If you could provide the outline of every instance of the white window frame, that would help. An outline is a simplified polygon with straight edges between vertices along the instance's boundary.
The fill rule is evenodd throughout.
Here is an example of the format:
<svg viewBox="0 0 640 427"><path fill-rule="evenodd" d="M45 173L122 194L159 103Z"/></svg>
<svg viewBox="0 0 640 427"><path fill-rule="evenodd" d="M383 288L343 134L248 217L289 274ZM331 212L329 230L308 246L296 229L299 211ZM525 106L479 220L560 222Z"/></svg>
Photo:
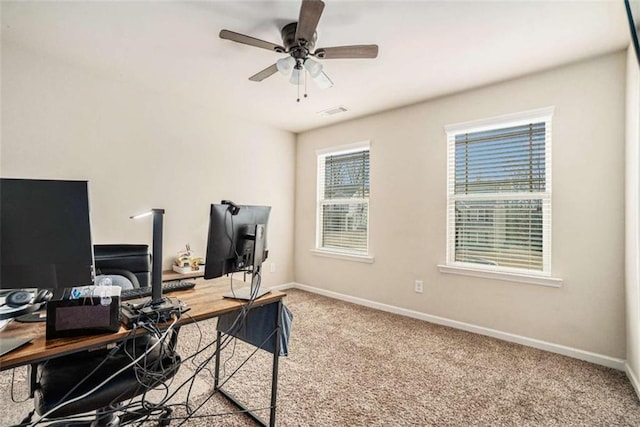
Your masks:
<svg viewBox="0 0 640 427"><path fill-rule="evenodd" d="M513 281L559 287L562 279L551 278L551 230L552 172L551 163L552 141L552 122L554 107L550 107L529 111L445 126L447 137L447 242L446 265L438 265L441 272ZM458 134L484 131L522 125L539 122L545 122L545 191L532 193L526 192L475 194L455 194L455 138ZM542 200L543 234L543 247L542 271L537 271L520 268L489 265L455 261L455 202L462 200L487 200L507 200L538 199Z"/></svg>
<svg viewBox="0 0 640 427"><path fill-rule="evenodd" d="M323 164L323 159L331 155L336 155L347 154L360 151L368 150L371 160L371 146L370 141L362 141L360 142L322 149L316 151L317 164L316 169L317 184L316 193L316 232L315 247L310 251L316 255L353 261L372 263L374 258L371 253L370 230L370 196L366 198L357 199L357 203L363 203L367 205L367 246L366 251L353 251L322 247L322 226L323 222L322 209L323 205L327 202L335 203L337 202L354 203L354 199L345 200L333 199L327 200L323 199L324 189L324 183L322 179L323 173L321 169ZM371 185L371 173L369 170L369 181Z"/></svg>

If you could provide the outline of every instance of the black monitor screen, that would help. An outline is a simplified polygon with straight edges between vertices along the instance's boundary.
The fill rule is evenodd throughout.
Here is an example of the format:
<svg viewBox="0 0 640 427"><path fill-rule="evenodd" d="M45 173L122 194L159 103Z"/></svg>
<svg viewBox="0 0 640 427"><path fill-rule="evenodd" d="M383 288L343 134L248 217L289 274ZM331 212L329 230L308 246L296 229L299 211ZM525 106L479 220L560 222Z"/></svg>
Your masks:
<svg viewBox="0 0 640 427"><path fill-rule="evenodd" d="M93 253L92 248L88 191L88 183L83 181L15 179L1 178L0 183L0 288L10 289L27 288L61 288L88 285L92 284Z"/></svg>
<svg viewBox="0 0 640 427"><path fill-rule="evenodd" d="M222 275L239 271L247 271L254 263L253 254L256 225L263 224L266 230L271 207L265 206L237 206L238 210L236 215L231 214L235 206L224 204L213 204L211 205L204 278L210 279L222 276ZM265 252L259 261L266 259L266 232L265 235Z"/></svg>

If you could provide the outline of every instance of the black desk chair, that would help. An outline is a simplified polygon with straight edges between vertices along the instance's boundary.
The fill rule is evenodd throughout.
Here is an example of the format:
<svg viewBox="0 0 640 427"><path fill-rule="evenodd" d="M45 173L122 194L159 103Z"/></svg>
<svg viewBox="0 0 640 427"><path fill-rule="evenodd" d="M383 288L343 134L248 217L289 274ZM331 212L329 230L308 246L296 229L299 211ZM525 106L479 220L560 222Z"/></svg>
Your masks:
<svg viewBox="0 0 640 427"><path fill-rule="evenodd" d="M149 253L148 245L130 244L98 244L94 246L94 255L96 274L111 275L118 275L126 277L132 283L134 288L141 287L148 287L151 283L151 256Z"/></svg>
<svg viewBox="0 0 640 427"><path fill-rule="evenodd" d="M174 350L175 341L174 337L168 337L160 343L157 337L146 335L140 335L123 343L121 348L116 351L103 350L90 352L86 351L55 359L32 366L33 390L35 412L41 416L46 414L46 420L61 417L69 417L86 414L82 419L59 421L63 425L109 426L113 427L151 415L159 415L160 425L169 425L171 409L167 407L151 407L133 403L129 408L127 404L132 399L169 380L178 370L181 360ZM132 363L137 358L145 354L150 349L149 353L143 357L137 365L129 368L112 378L103 386L92 392L107 379ZM32 413L22 423L31 422ZM75 401L73 399L88 393L87 396ZM62 402L73 401L67 405Z"/></svg>
<svg viewBox="0 0 640 427"><path fill-rule="evenodd" d="M120 347L113 350L86 351L57 358L31 366L31 389L34 400L34 411L41 416L47 414L47 419L72 416L96 411L93 421L63 422L64 425L117 426L130 420L161 413L160 425L169 425L170 408L143 407L138 405L131 412L122 404L171 378L179 368L181 360L175 352L178 331L177 327L160 343L156 337L148 335L139 335L124 342ZM125 276L132 282L134 287L150 285L151 260L147 245L94 245L95 264L98 273ZM133 360L144 354L150 347L154 347L136 366L125 369L122 373L114 376L118 371L131 364ZM86 397L57 408L62 403L88 393ZM31 422L33 410L22 423ZM113 376L103 387L97 388L103 381Z"/></svg>

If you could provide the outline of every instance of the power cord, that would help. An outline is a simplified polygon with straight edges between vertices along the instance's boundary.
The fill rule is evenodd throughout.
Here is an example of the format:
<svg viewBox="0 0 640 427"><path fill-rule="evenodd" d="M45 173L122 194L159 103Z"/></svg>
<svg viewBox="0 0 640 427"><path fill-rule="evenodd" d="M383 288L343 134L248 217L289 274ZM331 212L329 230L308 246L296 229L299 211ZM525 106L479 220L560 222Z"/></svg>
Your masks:
<svg viewBox="0 0 640 427"><path fill-rule="evenodd" d="M208 349L217 344L217 339L200 349L202 334L199 324L200 336L197 351L182 362L189 360L194 363L196 368L193 374L179 385L175 391L169 393L169 389L175 378L172 378L170 385L166 383L167 375L161 368L159 373L147 366L146 359L156 346L165 341L169 335L175 333L174 328L179 317L188 310L179 310L172 323L162 334L151 317L145 322L138 322L132 330L133 338L126 338L135 340L137 328L145 329L149 333L160 338L156 343L146 349L142 355L135 357L124 350L132 362L83 395L62 403L44 414L30 426L39 425L48 415L62 407L84 398L93 393L125 370L132 368L136 371L138 382L145 386L146 391L142 395L142 402L133 402L133 398L127 404L116 407L111 412L133 413L142 408L151 415L155 412L165 412L165 421L173 418L168 413L169 407L184 406L189 414L183 421L189 420L199 408L211 398L213 394L194 409L189 404L194 380L202 370L209 370L208 365L216 355L216 351L198 364L195 359ZM247 315L253 304L256 295L252 293L252 298L239 311L230 328L227 330L219 346L221 351L227 348L232 341L235 349L236 340L233 336L243 325ZM159 403L151 404L146 400L146 393L151 390L150 386L155 387L161 385L165 392ZM185 404L166 404L189 382L189 388ZM175 349L171 340L166 349L162 346L162 351L168 351L170 356L175 355ZM220 386L229 381L246 361L233 372L229 376ZM111 350L109 354L114 354L121 348L122 342L117 347ZM104 361L86 377L89 378L104 362ZM77 384L65 397L71 394L78 386ZM259 283L261 277L258 274L257 279ZM169 365L173 366L174 358ZM162 357L158 359L162 361L166 357ZM249 357L253 356L257 349ZM72 419L76 416L65 419ZM174 419L181 419L181 416Z"/></svg>
<svg viewBox="0 0 640 427"><path fill-rule="evenodd" d="M131 363L122 368L110 376L92 389L85 393L72 399L63 402L48 411L39 417L40 418L30 425L33 427L40 423L50 414L70 404L83 399L92 394L106 384L122 373L136 365L141 360L145 357L156 347L163 342L170 332L171 334L174 327L178 320L177 317L170 326L166 329L161 338L149 347L147 351L138 357ZM101 362L100 366L105 362ZM95 368L93 372L95 372Z"/></svg>

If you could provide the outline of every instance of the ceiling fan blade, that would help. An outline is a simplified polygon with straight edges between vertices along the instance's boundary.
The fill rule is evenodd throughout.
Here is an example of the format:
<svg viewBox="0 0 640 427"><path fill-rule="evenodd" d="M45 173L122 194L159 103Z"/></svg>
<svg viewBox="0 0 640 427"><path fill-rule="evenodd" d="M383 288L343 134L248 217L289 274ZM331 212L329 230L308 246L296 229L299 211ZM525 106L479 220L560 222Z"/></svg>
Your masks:
<svg viewBox="0 0 640 427"><path fill-rule="evenodd" d="M284 47L246 35L234 32L229 30L224 29L220 31L219 36L220 38L230 40L236 42L269 50L281 53L285 52Z"/></svg>
<svg viewBox="0 0 640 427"><path fill-rule="evenodd" d="M302 3L298 20L295 38L298 41L302 40L309 42L313 40L316 29L325 5L323 1L319 0L303 0Z"/></svg>
<svg viewBox="0 0 640 427"><path fill-rule="evenodd" d="M250 77L249 80L259 82L274 74L278 71L276 64L274 64L270 66Z"/></svg>
<svg viewBox="0 0 640 427"><path fill-rule="evenodd" d="M362 58L376 58L378 54L378 46L374 44L372 45L362 45L342 46L321 48L317 49L313 55L321 59Z"/></svg>

